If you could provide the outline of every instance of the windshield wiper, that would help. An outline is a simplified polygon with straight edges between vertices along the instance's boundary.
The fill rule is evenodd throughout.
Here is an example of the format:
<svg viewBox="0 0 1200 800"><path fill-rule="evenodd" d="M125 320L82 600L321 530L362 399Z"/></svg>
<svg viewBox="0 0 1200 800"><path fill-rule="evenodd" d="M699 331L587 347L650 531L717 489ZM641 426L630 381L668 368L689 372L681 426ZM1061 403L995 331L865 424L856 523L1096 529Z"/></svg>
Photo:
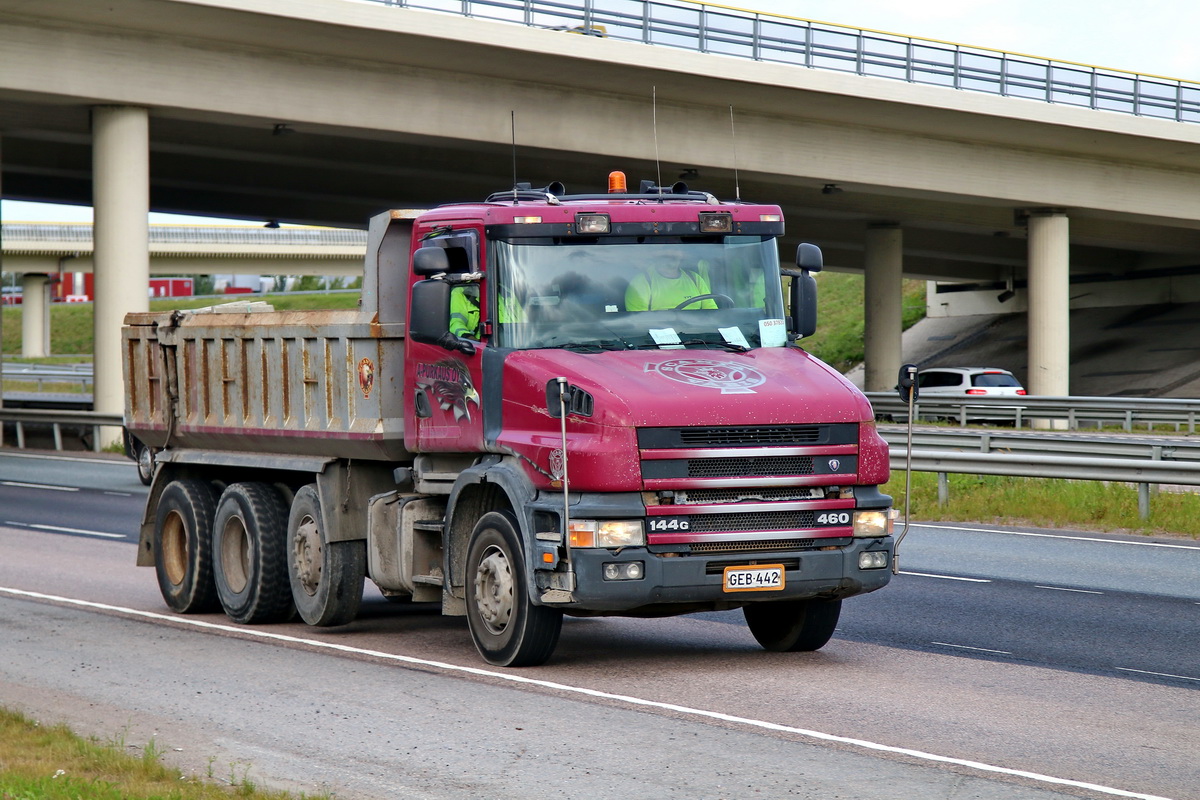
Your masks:
<svg viewBox="0 0 1200 800"><path fill-rule="evenodd" d="M710 341L702 339L688 339L679 343L688 346L722 347L729 350L742 353L747 352L752 348L743 345L725 341Z"/></svg>

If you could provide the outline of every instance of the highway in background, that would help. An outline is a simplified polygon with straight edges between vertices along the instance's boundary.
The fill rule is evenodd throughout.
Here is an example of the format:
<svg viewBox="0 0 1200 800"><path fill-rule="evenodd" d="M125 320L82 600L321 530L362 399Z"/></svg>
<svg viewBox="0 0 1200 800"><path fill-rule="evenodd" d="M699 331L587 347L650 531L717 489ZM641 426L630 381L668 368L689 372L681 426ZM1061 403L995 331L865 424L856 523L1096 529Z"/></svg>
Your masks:
<svg viewBox="0 0 1200 800"><path fill-rule="evenodd" d="M569 620L552 663L533 670L481 670L461 619L443 618L430 608L398 608L370 592L362 618L344 629L318 630L295 624L240 629L292 638L251 643L223 628L200 631L179 625L159 599L152 570L132 567L144 490L127 460L3 453L0 462L0 622L23 655L0 659L0 702L84 717L83 707L114 709L208 749L242 741L261 779L302 776L300 786L354 787L364 796L527 796L535 784L573 796L583 789L607 796L586 774L608 772L609 792L624 754L631 784L663 796L738 796L759 787L766 796L879 797L864 776L894 780L894 796L1034 797L1072 795L1200 798L1200 714L1200 542L1085 533L916 526L905 544L902 575L881 592L847 601L835 640L818 654L778 655L759 651L735 611L661 620ZM331 734L348 720L359 722L348 742L361 742L363 724L386 728L356 756L365 771L356 777ZM108 604L158 616L150 619L13 592ZM431 759L457 765L460 783L437 783ZM319 735L319 745L263 730L272 725ZM584 747L574 716L599 726L593 748ZM496 674L552 682L513 687ZM1036 776L973 769L960 762L976 762ZM894 751L899 748L952 759L948 764ZM187 620L226 626L222 615L205 615ZM472 776L475 763L490 765L490 777ZM58 633L54 644L37 632L47 626ZM329 654L313 643L353 648ZM863 742L821 741L815 733ZM1045 777L1098 787L1062 786ZM301 753L314 763L300 770Z"/></svg>

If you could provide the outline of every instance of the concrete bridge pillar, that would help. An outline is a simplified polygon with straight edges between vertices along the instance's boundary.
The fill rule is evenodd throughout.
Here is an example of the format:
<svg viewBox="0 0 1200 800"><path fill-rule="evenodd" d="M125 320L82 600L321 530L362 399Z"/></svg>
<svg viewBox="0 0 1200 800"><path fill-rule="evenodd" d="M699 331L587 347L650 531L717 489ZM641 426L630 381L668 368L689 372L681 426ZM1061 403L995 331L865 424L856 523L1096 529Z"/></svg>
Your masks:
<svg viewBox="0 0 1200 800"><path fill-rule="evenodd" d="M120 106L97 106L92 109L94 237L94 409L99 412L120 413L125 409L121 365L121 326L126 312L148 310L149 253L148 232L149 194L149 142L148 109ZM102 435L101 447L120 440L120 431L109 429Z"/></svg>
<svg viewBox="0 0 1200 800"><path fill-rule="evenodd" d="M894 387L901 362L903 231L894 223L868 226L865 239L864 282L865 329L864 334L864 390L869 391L889 391Z"/></svg>
<svg viewBox="0 0 1200 800"><path fill-rule="evenodd" d="M1063 211L1040 210L1032 213L1028 220L1028 343L1029 371L1026 387L1032 395L1069 396L1070 336L1069 313L1069 219Z"/></svg>
<svg viewBox="0 0 1200 800"><path fill-rule="evenodd" d="M22 356L30 358L40 358L50 355L50 285L48 275L28 273L22 276Z"/></svg>

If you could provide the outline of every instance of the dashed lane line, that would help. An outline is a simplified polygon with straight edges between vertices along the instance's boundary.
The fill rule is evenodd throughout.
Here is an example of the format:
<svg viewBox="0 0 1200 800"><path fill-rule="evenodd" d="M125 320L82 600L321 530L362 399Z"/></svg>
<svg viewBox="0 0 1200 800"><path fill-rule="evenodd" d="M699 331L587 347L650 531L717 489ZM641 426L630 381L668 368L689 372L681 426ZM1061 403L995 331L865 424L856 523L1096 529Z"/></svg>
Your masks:
<svg viewBox="0 0 1200 800"><path fill-rule="evenodd" d="M1084 789L1105 795L1143 800L1169 800L1163 797L936 754L717 712L532 678L521 675L353 647L347 645L257 630L253 628L212 623L199 620L4 587L0 587L0 594L90 609L206 630L228 632L240 636L303 645L318 649L360 655L444 672L478 676L637 706L669 711L686 716L715 720L757 729L786 733L820 741L836 743L872 751L905 756L923 761L957 766L993 774L1022 778L1040 783Z"/></svg>
<svg viewBox="0 0 1200 800"><path fill-rule="evenodd" d="M925 573L904 571L902 570L900 574L921 577L935 578L949 580L977 583L991 583L991 579L984 579L955 576L932 574Z"/></svg>
<svg viewBox="0 0 1200 800"><path fill-rule="evenodd" d="M107 538L123 539L127 538L125 534L103 532L91 530L31 523L25 523L13 521L6 521L2 524L12 527L17 527L63 533L68 533Z"/></svg>
<svg viewBox="0 0 1200 800"><path fill-rule="evenodd" d="M913 523L912 527L969 532L1004 534L1008 535L1104 543L1108 544L1190 550L1200 550L1200 545L1172 544L1157 542L1150 542L1110 539L1095 537L1076 536L1057 534L1039 533L999 529L973 528L957 526L939 525L929 523L923 524Z"/></svg>

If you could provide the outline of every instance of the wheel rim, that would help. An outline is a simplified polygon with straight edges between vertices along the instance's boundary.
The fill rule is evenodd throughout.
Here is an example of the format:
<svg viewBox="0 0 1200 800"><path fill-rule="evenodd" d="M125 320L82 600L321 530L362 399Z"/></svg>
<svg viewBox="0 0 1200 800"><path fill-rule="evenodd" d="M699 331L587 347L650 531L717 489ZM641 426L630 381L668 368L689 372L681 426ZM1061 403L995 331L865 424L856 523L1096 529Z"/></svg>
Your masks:
<svg viewBox="0 0 1200 800"><path fill-rule="evenodd" d="M161 560L166 576L172 585L179 586L184 580L187 570L187 537L186 526L180 514L176 511L171 511L166 518L162 527L161 538Z"/></svg>
<svg viewBox="0 0 1200 800"><path fill-rule="evenodd" d="M310 516L306 516L296 531L292 555L294 572L306 594L314 597L321 583L323 564L323 550L319 529L315 520Z"/></svg>
<svg viewBox="0 0 1200 800"><path fill-rule="evenodd" d="M239 594L244 591L249 582L250 562L249 537L242 520L235 516L228 520L222 532L220 558L225 580L230 590Z"/></svg>
<svg viewBox="0 0 1200 800"><path fill-rule="evenodd" d="M505 553L497 547L491 546L484 553L477 570L474 583L474 594L481 621L492 634L500 634L505 630L511 618L514 605L514 586L511 566Z"/></svg>

